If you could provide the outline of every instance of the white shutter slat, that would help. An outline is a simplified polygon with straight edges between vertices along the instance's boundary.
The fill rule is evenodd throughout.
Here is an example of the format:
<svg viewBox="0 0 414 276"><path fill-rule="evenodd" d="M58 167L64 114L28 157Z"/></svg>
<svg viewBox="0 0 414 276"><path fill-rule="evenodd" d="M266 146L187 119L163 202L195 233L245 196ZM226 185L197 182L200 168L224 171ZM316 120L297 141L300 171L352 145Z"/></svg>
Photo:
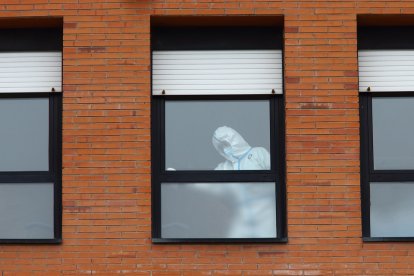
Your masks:
<svg viewBox="0 0 414 276"><path fill-rule="evenodd" d="M56 81L50 79L51 76L36 76L30 75L32 76L27 76L24 83L26 83L29 85L35 81L39 83L51 82L56 83ZM0 83L14 83L22 81L20 76L14 76L12 77L0 77ZM55 76L55 78L57 77L59 76Z"/></svg>
<svg viewBox="0 0 414 276"><path fill-rule="evenodd" d="M215 50L211 51L203 50L182 50L184 51L176 50L167 51L169 50L165 51L155 51L153 52L153 56L161 55L164 56L172 56L170 55L177 56L193 56L198 54L203 56L207 56L209 55L214 56L219 55L221 54L226 56L233 55L259 54L278 54L278 50Z"/></svg>
<svg viewBox="0 0 414 276"><path fill-rule="evenodd" d="M247 74L230 74L226 75L220 74L198 74L184 75L162 74L152 76L153 80L161 81L166 80L228 80L246 80L246 76L253 79L270 79L274 80L274 74L281 74L281 69L273 74L251 74L253 73Z"/></svg>
<svg viewBox="0 0 414 276"><path fill-rule="evenodd" d="M234 65L241 64L251 65L258 64L274 64L275 61L280 61L277 63L281 63L281 60L273 59L260 58L252 59L253 58L247 59L236 59L238 58L230 59L226 58L218 59L214 59L211 58L207 59L172 59L160 60L162 59L153 60L153 66L156 65L223 65L230 64Z"/></svg>
<svg viewBox="0 0 414 276"><path fill-rule="evenodd" d="M56 71L56 69L54 70L49 72L47 71L35 71L37 72L30 71L26 71L25 73L28 79L29 78L35 78L33 77L43 78L41 77L50 78L51 76L55 77L59 77L61 76L61 72ZM4 79L11 79L16 78L20 79L20 76L21 72L2 72L0 75L0 81L2 81Z"/></svg>
<svg viewBox="0 0 414 276"><path fill-rule="evenodd" d="M359 81L362 82L372 82L374 81L380 83L386 82L395 85L395 82L398 82L400 84L409 80L414 80L414 75L410 76L395 75L393 76L364 76L359 78Z"/></svg>
<svg viewBox="0 0 414 276"><path fill-rule="evenodd" d="M3 73L16 73L21 74L32 73L34 72L33 70L32 68L20 67L12 67L14 68L6 67L2 68L0 64L0 76L3 76ZM41 67L41 70L36 70L35 72L44 72L44 73L49 72L55 72L61 73L61 69L57 68L59 67L53 66L55 67Z"/></svg>
<svg viewBox="0 0 414 276"><path fill-rule="evenodd" d="M270 94L268 89L260 89L250 90L230 89L226 89L224 93L223 90L211 89L196 90L197 94L192 90L186 91L181 89L179 90L169 89L167 93L165 94L170 95L225 95L237 95L244 94L248 95L263 94ZM153 90L153 94L156 95L161 95L163 90ZM277 94L281 94L282 92L279 93L276 91Z"/></svg>
<svg viewBox="0 0 414 276"><path fill-rule="evenodd" d="M0 93L51 92L53 88L55 92L62 92L62 52L16 52L14 53L0 53Z"/></svg>
<svg viewBox="0 0 414 276"><path fill-rule="evenodd" d="M367 91L369 86L371 92L409 91L414 91L414 50L358 50L359 74L359 91Z"/></svg>
<svg viewBox="0 0 414 276"><path fill-rule="evenodd" d="M360 78L366 78L370 79L371 78L375 78L379 79L393 77L414 77L414 71L369 71L364 71L364 73L361 77L361 73L359 77Z"/></svg>
<svg viewBox="0 0 414 276"><path fill-rule="evenodd" d="M34 63L38 62L42 62L46 63L47 62L55 64L56 60L55 56L22 56L16 57L4 56L0 56L0 62L3 63L9 63L26 62L24 63L30 62L34 62ZM60 60L59 63L61 63Z"/></svg>
<svg viewBox="0 0 414 276"><path fill-rule="evenodd" d="M40 87L54 87L60 84L60 82L44 81L40 81L36 84ZM16 87L16 83L14 82L0 82L0 88L12 88ZM33 82L27 81L28 82L23 82L19 84L19 87L25 88L28 87L33 87ZM43 91L46 92L51 92L49 91Z"/></svg>
<svg viewBox="0 0 414 276"><path fill-rule="evenodd" d="M251 74L270 74L268 73L275 75L275 78L277 78L277 74L282 72L281 68L279 69L261 69L253 68L249 69L247 68L245 69L232 69L200 70L196 70L198 71L192 70L159 70L153 71L155 76L156 75L177 75L181 77L183 77L194 74L213 75L219 74L224 76L236 74L242 74L246 75L246 77L250 75Z"/></svg>
<svg viewBox="0 0 414 276"><path fill-rule="evenodd" d="M364 65L360 67L410 67L414 65L414 60L377 60L373 61L361 61Z"/></svg>
<svg viewBox="0 0 414 276"><path fill-rule="evenodd" d="M407 66L378 66L374 67L360 67L359 70L361 72L401 72L404 74L406 74L413 71L413 67Z"/></svg>
<svg viewBox="0 0 414 276"><path fill-rule="evenodd" d="M263 89L269 88L269 84L208 84L199 89L204 90L215 90L213 89L222 90L237 90L235 89L242 90ZM194 86L195 85L189 84L191 85L184 85L181 84L177 85L169 85L170 90L192 90ZM155 85L152 87L156 90L163 90L164 85Z"/></svg>
<svg viewBox="0 0 414 276"><path fill-rule="evenodd" d="M414 59L414 55L400 56L392 55L388 55L390 56L381 56L379 61L385 61L385 62L402 60L405 61L413 61ZM373 57L380 57L378 56L369 56L361 57L360 55L359 60L365 62L369 61L373 62Z"/></svg>
<svg viewBox="0 0 414 276"><path fill-rule="evenodd" d="M21 67L34 68L51 67L58 68L56 67L61 67L61 62L55 61L26 61L22 60L18 61L19 60L14 61L10 60L6 62L4 62L0 61L1 67L4 68L12 68Z"/></svg>
<svg viewBox="0 0 414 276"><path fill-rule="evenodd" d="M48 92L52 92L50 86L37 86L35 87L22 87L4 88L0 88L0 93L31 93ZM61 87L57 87L54 92L62 92Z"/></svg>
<svg viewBox="0 0 414 276"><path fill-rule="evenodd" d="M37 57L52 57L56 56L57 53L61 53L56 51L55 51L52 51L48 52L10 52L4 53L2 54L7 54L2 56L2 57L13 58L29 57L33 57L35 53L36 58Z"/></svg>
<svg viewBox="0 0 414 276"><path fill-rule="evenodd" d="M254 79L246 78L244 79L230 79L218 80L214 80L214 85L252 85L261 84L270 85L276 83L278 83L278 79L276 82L272 79ZM185 80L177 79L179 80L170 79L166 80L157 80L157 84L153 86L175 85L183 85L181 86L190 85L211 85L212 83L211 81L207 79L205 80L201 79L191 80Z"/></svg>
<svg viewBox="0 0 414 276"><path fill-rule="evenodd" d="M367 92L369 86L369 91L372 92L411 92L411 90L408 90L403 87L396 87L394 86L390 87L386 86L374 86L360 85L359 90L361 92Z"/></svg>
<svg viewBox="0 0 414 276"><path fill-rule="evenodd" d="M220 64L188 64L158 65L153 65L153 71L162 70L196 70L194 71L201 70L214 70L221 69L219 70L226 69L237 69L241 70L246 69L246 70L255 69L281 69L281 64L274 64L270 63L256 64L243 63L239 64L229 64L224 63Z"/></svg>
<svg viewBox="0 0 414 276"><path fill-rule="evenodd" d="M282 93L282 55L281 50L236 50L232 51L153 51L153 66L152 70L153 82L153 95L160 95L164 89L167 95L194 95L225 94L271 94L273 89L277 93Z"/></svg>
<svg viewBox="0 0 414 276"><path fill-rule="evenodd" d="M383 57L386 56L414 56L414 51L412 50L359 50L358 53L359 58L377 56Z"/></svg>

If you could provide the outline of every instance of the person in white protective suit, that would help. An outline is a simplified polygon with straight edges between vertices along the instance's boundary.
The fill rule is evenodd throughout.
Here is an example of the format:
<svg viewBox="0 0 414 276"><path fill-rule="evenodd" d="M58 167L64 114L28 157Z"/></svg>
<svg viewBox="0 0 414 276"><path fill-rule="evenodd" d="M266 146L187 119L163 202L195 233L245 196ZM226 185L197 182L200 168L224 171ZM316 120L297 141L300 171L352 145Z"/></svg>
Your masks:
<svg viewBox="0 0 414 276"><path fill-rule="evenodd" d="M221 190L220 193L226 193L234 197L233 206L232 210L238 210L238 213L234 219L232 225L229 230L229 237L236 238L263 238L276 236L276 212L275 185L272 183L226 183L226 191ZM270 170L270 154L264 147L251 147L236 130L226 126L223 126L216 129L213 135L212 141L215 148L226 160L218 164L215 170Z"/></svg>
<svg viewBox="0 0 414 276"><path fill-rule="evenodd" d="M186 237L235 238L269 238L276 237L276 213L275 184L263 182L243 182L237 183L227 182L223 183L194 183L178 193L185 198L198 197L194 206L179 203L174 210L168 209L164 212L170 211L180 214L165 221L162 227L164 232L173 236ZM215 170L270 170L270 155L264 147L251 147L235 129L223 126L216 129L213 135L212 142L218 153L226 159L217 165ZM177 208L203 210L208 210L213 214L219 213L214 219L196 216L191 219L179 217L184 211L177 212Z"/></svg>
<svg viewBox="0 0 414 276"><path fill-rule="evenodd" d="M270 170L270 156L267 150L262 147L251 147L236 130L226 126L223 126L216 129L213 135L212 142L219 154L223 156L226 160L216 166L215 170Z"/></svg>

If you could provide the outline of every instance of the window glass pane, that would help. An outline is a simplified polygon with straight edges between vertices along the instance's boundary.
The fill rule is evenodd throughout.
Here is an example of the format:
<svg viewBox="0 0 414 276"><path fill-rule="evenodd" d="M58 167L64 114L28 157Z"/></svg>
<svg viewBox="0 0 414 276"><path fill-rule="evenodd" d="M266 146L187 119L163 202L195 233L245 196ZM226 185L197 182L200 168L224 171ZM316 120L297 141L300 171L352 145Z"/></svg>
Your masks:
<svg viewBox="0 0 414 276"><path fill-rule="evenodd" d="M270 170L270 112L269 101L265 100L240 101L221 101L165 101L165 142L166 170Z"/></svg>
<svg viewBox="0 0 414 276"><path fill-rule="evenodd" d="M161 187L161 214L162 238L273 238L277 237L276 228L276 210L275 183L167 183L163 183Z"/></svg>
<svg viewBox="0 0 414 276"><path fill-rule="evenodd" d="M372 102L373 128L374 169L378 170L409 169L414 169L414 127L412 127L414 119L414 98L402 97L385 97L383 98L373 98Z"/></svg>
<svg viewBox="0 0 414 276"><path fill-rule="evenodd" d="M54 213L54 192L52 183L39 183L31 184L9 183L2 183L0 186L0 239L49 239L54 238L54 221L53 217Z"/></svg>
<svg viewBox="0 0 414 276"><path fill-rule="evenodd" d="M8 99L2 98L0 101L0 128L1 132L0 139L0 171L47 171L49 167L48 162L49 124L49 101L47 98L17 99Z"/></svg>
<svg viewBox="0 0 414 276"><path fill-rule="evenodd" d="M414 234L414 222L413 218L414 210L414 183L387 183L370 183L370 190L371 202L370 213L371 237L412 237Z"/></svg>

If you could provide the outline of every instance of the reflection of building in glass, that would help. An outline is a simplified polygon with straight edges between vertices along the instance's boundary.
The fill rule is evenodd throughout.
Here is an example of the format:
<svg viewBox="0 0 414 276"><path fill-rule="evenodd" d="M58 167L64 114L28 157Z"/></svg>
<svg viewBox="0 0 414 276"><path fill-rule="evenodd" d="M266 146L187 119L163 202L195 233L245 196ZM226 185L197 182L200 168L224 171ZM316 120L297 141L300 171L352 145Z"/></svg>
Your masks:
<svg viewBox="0 0 414 276"><path fill-rule="evenodd" d="M162 185L162 196L164 199L162 209L162 235L166 238L249 238L270 238L276 236L276 214L275 183L170 183Z"/></svg>

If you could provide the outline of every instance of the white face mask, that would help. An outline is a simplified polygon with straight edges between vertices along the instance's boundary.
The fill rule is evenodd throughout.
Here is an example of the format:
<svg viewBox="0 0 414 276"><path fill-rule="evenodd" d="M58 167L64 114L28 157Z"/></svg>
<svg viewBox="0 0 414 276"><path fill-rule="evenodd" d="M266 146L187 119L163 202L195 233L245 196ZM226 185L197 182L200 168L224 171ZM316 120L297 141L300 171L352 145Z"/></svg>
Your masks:
<svg viewBox="0 0 414 276"><path fill-rule="evenodd" d="M225 154L227 159L231 160L232 162L236 162L239 158L238 159L235 155L234 157L234 151L232 147L228 147L224 148L224 154Z"/></svg>
<svg viewBox="0 0 414 276"><path fill-rule="evenodd" d="M223 151L227 156L232 156L233 152L231 145L230 147L225 147Z"/></svg>

